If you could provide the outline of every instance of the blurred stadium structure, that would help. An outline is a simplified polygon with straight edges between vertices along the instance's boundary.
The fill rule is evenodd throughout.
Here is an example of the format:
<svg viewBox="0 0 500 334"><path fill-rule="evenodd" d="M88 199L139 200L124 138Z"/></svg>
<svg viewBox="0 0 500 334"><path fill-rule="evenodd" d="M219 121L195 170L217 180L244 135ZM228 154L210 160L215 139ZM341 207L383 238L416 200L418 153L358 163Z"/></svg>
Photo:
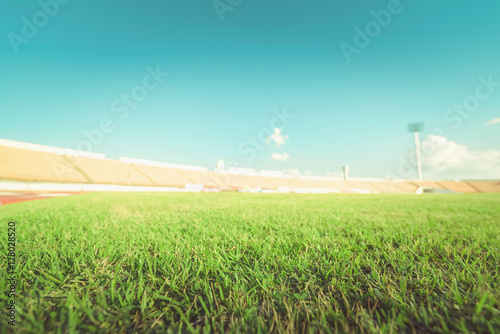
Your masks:
<svg viewBox="0 0 500 334"><path fill-rule="evenodd" d="M295 177L272 171L258 171L242 168L231 168L227 170L221 160L214 171L210 171L206 168L126 158L122 158L118 160L106 159L104 155L0 139L0 191L29 192L81 192L104 191L235 191L281 193L295 192L300 193L410 193L443 192L469 193L500 192L500 181L422 181L320 177L306 176Z"/></svg>

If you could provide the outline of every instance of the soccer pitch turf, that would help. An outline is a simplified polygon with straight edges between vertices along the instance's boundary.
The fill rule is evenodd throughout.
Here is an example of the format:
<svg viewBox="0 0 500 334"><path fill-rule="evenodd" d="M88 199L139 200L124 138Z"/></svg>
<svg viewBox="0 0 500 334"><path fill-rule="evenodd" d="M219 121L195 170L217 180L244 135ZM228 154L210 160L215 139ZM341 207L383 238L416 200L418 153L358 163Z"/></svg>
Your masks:
<svg viewBox="0 0 500 334"><path fill-rule="evenodd" d="M95 193L9 205L0 207L0 221L4 227L0 241L2 252L0 273L2 318L0 323L3 332L11 330L6 315L7 255L7 227L9 221L16 221L16 273L18 280L16 292L16 333L103 332L307 332L316 330L320 332L500 332L500 194L406 195L291 194L201 193Z"/></svg>

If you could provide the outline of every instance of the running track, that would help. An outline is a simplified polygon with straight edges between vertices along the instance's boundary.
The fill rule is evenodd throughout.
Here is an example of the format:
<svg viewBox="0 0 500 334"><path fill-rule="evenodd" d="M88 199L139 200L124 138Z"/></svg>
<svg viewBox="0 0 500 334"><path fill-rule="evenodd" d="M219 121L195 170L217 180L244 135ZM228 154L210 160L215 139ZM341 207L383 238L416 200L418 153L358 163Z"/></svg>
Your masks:
<svg viewBox="0 0 500 334"><path fill-rule="evenodd" d="M0 192L0 204L1 206L20 202L36 200L51 198L56 197L76 195L82 192L63 192L45 193L47 192L41 193L35 193L13 192Z"/></svg>

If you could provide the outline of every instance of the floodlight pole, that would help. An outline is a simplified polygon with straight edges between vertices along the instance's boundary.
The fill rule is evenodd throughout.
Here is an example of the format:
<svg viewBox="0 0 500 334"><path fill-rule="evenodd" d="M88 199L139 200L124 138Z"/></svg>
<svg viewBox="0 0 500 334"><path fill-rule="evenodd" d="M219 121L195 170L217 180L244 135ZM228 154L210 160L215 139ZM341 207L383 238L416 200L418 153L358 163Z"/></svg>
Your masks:
<svg viewBox="0 0 500 334"><path fill-rule="evenodd" d="M419 132L417 131L414 132L415 140L416 156L417 166L418 180L421 181L423 180L422 170L421 159L420 145L419 136Z"/></svg>
<svg viewBox="0 0 500 334"><path fill-rule="evenodd" d="M417 168L418 180L421 181L423 180L422 169L421 159L420 144L419 137L419 133L423 128L423 123L410 123L408 127L410 132L414 132L415 141L415 145Z"/></svg>
<svg viewBox="0 0 500 334"><path fill-rule="evenodd" d="M349 176L349 166L347 165L345 166L343 166L343 178L346 182L348 180Z"/></svg>

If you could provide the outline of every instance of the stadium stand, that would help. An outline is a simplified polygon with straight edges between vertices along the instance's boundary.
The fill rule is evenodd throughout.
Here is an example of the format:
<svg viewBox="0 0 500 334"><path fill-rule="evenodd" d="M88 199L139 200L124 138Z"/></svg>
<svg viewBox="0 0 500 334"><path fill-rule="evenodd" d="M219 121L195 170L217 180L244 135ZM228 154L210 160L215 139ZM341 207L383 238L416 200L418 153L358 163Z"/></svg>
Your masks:
<svg viewBox="0 0 500 334"><path fill-rule="evenodd" d="M294 182L296 188L303 189L317 189L311 181L310 183L310 180L302 178L294 178L293 180L293 184Z"/></svg>
<svg viewBox="0 0 500 334"><path fill-rule="evenodd" d="M327 180L327 182L333 186L333 189L335 189L341 192L353 192L355 187L343 180Z"/></svg>
<svg viewBox="0 0 500 334"><path fill-rule="evenodd" d="M80 171L94 182L94 183L105 184L144 186L154 186L153 182L130 165L116 160L104 159L100 159L66 155L65 157Z"/></svg>
<svg viewBox="0 0 500 334"><path fill-rule="evenodd" d="M224 185L236 189L240 189L245 190L254 189L258 186L253 185L246 181L245 181L241 175L237 175L233 174L216 172L209 172L210 175L218 180Z"/></svg>
<svg viewBox="0 0 500 334"><path fill-rule="evenodd" d="M485 193L489 193L500 192L500 181L496 180L498 181L467 181L466 183L470 186L477 190L479 192Z"/></svg>
<svg viewBox="0 0 500 334"><path fill-rule="evenodd" d="M294 183L292 178L278 177L264 177L268 182L274 185L273 189L288 188L288 189L297 188L297 185Z"/></svg>
<svg viewBox="0 0 500 334"><path fill-rule="evenodd" d="M419 187L415 184L411 182L401 181L393 181L393 185L399 189L404 193L415 193Z"/></svg>
<svg viewBox="0 0 500 334"><path fill-rule="evenodd" d="M396 186L393 182L373 181L369 181L371 182L367 182L377 188L380 192L385 193L399 193L403 192L400 188L396 187Z"/></svg>
<svg viewBox="0 0 500 334"><path fill-rule="evenodd" d="M471 186L465 182L457 181L439 181L439 184L445 188L446 189L454 192L463 193L477 193L478 191L477 189Z"/></svg>
<svg viewBox="0 0 500 334"><path fill-rule="evenodd" d="M364 181L357 181L349 179L349 180L345 181L355 187L353 188L359 191L367 191L373 193L379 193L380 191L379 189L372 184L368 182Z"/></svg>
<svg viewBox="0 0 500 334"><path fill-rule="evenodd" d="M419 187L432 188L441 189L445 189L445 187L437 182L431 181L414 181L416 182L412 182Z"/></svg>
<svg viewBox="0 0 500 334"><path fill-rule="evenodd" d="M177 173L178 172L190 181L190 184L201 184L205 186L210 188L221 187L227 187L225 184L206 171L186 170L176 169Z"/></svg>
<svg viewBox="0 0 500 334"><path fill-rule="evenodd" d="M336 188L330 183L327 180L314 178L315 179L307 179L313 188L320 189L336 190Z"/></svg>
<svg viewBox="0 0 500 334"><path fill-rule="evenodd" d="M273 190L271 189L276 189L276 186L265 178L260 176L248 175L241 175L240 177L246 182L250 184L255 187L258 187L262 189L268 189Z"/></svg>
<svg viewBox="0 0 500 334"><path fill-rule="evenodd" d="M0 179L18 181L43 182L80 183L87 183L91 181L80 172L68 161L64 157L54 153L20 148L0 145Z"/></svg>
<svg viewBox="0 0 500 334"><path fill-rule="evenodd" d="M90 153L0 139L0 189L46 189L67 189L71 186L72 191L99 191L110 190L114 191L140 189L151 191L161 188L166 188L162 191L179 191L183 189L187 191L218 191L222 190L298 192L316 192L409 193L432 191L441 192L473 193L482 192L500 192L500 181L389 181L374 179L353 179L343 180L335 178L325 178L309 176L295 177L274 171L257 171L244 168L235 168L228 170L219 167L225 164L220 163L215 171L209 171L208 168L126 158L116 160L106 159L103 154Z"/></svg>
<svg viewBox="0 0 500 334"><path fill-rule="evenodd" d="M180 187L184 188L186 184L192 183L191 181L184 176L178 171L174 169L163 167L146 165L136 164L131 165L153 182L156 186L173 187Z"/></svg>

